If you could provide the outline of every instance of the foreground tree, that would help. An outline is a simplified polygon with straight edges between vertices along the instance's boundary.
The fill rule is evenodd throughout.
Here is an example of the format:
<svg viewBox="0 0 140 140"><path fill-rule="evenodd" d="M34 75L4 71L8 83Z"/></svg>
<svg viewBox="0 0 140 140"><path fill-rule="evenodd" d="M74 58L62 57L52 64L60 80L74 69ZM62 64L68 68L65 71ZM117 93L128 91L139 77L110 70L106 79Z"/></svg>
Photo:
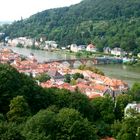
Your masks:
<svg viewBox="0 0 140 140"><path fill-rule="evenodd" d="M95 121L96 126L98 130L98 133L97 134L101 137L111 136L111 124L113 123L115 119L114 110L114 103L111 97L107 96L105 97L98 97L92 100L91 99L91 103L94 113L92 120Z"/></svg>
<svg viewBox="0 0 140 140"><path fill-rule="evenodd" d="M44 89L37 85L37 83L30 77L22 73L20 73L14 68L9 65L5 64L0 64L0 107L0 112L5 114L6 113L9 111L9 107L10 101L11 100L15 97L19 95L24 97L26 100L32 113L37 113L40 109L45 108L51 105L52 98L52 94L48 92Z"/></svg>
<svg viewBox="0 0 140 140"><path fill-rule="evenodd" d="M79 91L75 92L71 92L67 90L63 89L64 90L56 89L54 93L55 95L55 97L54 104L60 108L60 109L65 107L70 108L72 108L78 110L82 115L83 113L83 116L88 118L88 119L93 117L94 113L94 109L93 111L89 100L87 96L80 93ZM49 89L51 90L49 91L53 93L53 89Z"/></svg>
<svg viewBox="0 0 140 140"><path fill-rule="evenodd" d="M127 104L132 102L132 96L127 94L120 94L120 95L116 97L116 101L115 112L116 121L117 119L121 120L124 116L124 110L127 105Z"/></svg>
<svg viewBox="0 0 140 140"><path fill-rule="evenodd" d="M80 139L85 140L94 140L92 139L96 140L97 139L96 132L96 131L93 125L91 125L91 124L88 120L83 118L79 112L74 109L63 108L65 109L61 109L59 113L57 114L56 119L57 128L56 139L68 139L75 140L79 139L80 140Z"/></svg>
<svg viewBox="0 0 140 140"><path fill-rule="evenodd" d="M21 79L21 77L17 70L6 64L0 64L0 107L1 105L0 110L0 112L4 112L4 113L8 111L8 106L10 102L10 101L13 97L17 95L17 92L22 85L22 83L20 79Z"/></svg>
<svg viewBox="0 0 140 140"><path fill-rule="evenodd" d="M26 119L26 117L30 115L29 107L23 96L16 96L18 97L14 97L11 101L9 107L10 105L10 110L7 114L7 117L9 121L20 122L21 122Z"/></svg>
<svg viewBox="0 0 140 140"><path fill-rule="evenodd" d="M92 140L97 138L96 133L96 131L94 127L88 120L83 118L79 112L74 109L67 109L69 108L62 109L57 113L52 111L52 109L48 108L50 109L42 110L40 111L26 122L23 132L24 136L28 139L46 140L49 139L53 140L60 139L64 139L69 140L67 139L75 140L79 139L88 140Z"/></svg>
<svg viewBox="0 0 140 140"><path fill-rule="evenodd" d="M3 140L25 140L25 138L21 133L20 128L16 123L12 123L2 122L0 124L0 139Z"/></svg>
<svg viewBox="0 0 140 140"><path fill-rule="evenodd" d="M140 83L135 83L132 88L131 87L130 93L134 99L136 101L140 102Z"/></svg>
<svg viewBox="0 0 140 140"><path fill-rule="evenodd" d="M95 120L98 121L102 120L103 121L110 124L114 122L115 117L114 112L114 103L111 97L107 96L105 97L100 97L96 98L91 101L92 106L95 111L96 116Z"/></svg>
<svg viewBox="0 0 140 140"><path fill-rule="evenodd" d="M139 131L140 127L140 115L137 115L139 116L131 117L127 118L123 120L120 131L118 132L117 137L116 135L117 140L133 140L131 139L135 140L139 140L140 138L139 132L140 130Z"/></svg>
<svg viewBox="0 0 140 140"><path fill-rule="evenodd" d="M35 139L46 140L48 138L53 140L55 136L56 129L55 128L56 123L55 120L55 113L49 109L50 110L42 110L40 111L35 115L28 120L27 121L24 128L23 132L24 136L28 139L34 140Z"/></svg>

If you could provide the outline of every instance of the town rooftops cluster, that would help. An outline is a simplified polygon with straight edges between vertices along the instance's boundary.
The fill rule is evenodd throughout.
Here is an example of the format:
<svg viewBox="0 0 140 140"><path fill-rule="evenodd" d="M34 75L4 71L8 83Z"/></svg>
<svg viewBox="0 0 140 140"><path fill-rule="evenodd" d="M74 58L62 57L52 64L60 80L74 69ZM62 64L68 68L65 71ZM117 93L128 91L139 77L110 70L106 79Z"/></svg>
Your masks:
<svg viewBox="0 0 140 140"><path fill-rule="evenodd" d="M51 78L50 80L42 83L39 83L42 87L47 88L55 87L58 88L62 89L63 88L72 91L74 91L78 89L80 92L86 95L90 98L94 98L100 96L104 96L105 94L109 94L114 97L120 93L124 92L128 90L128 85L124 81L110 78L109 77L100 75L92 72L88 70L71 69L61 63L55 62L46 64L44 63L38 63L33 54L31 54L28 58L24 59L22 59L20 55L8 49L2 49L0 52L0 62L3 63L9 63L14 67L20 72L22 72L28 75L33 75L31 76L35 77L40 74L45 73L47 73ZM64 82L64 77L66 74L70 74L71 75L76 73L80 73L83 74L84 78L85 79L82 79L78 78L75 82L75 84L71 84L67 83Z"/></svg>

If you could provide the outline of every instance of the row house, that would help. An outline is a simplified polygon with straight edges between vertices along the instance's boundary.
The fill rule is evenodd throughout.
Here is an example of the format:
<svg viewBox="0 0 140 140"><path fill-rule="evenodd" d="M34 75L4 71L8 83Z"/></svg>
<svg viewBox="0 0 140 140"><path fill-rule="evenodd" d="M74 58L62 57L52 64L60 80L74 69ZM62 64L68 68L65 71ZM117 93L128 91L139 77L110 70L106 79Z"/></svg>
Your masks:
<svg viewBox="0 0 140 140"><path fill-rule="evenodd" d="M67 47L70 48L71 51L74 52L85 51L86 50L86 46L85 45L81 45L77 46L76 44L72 44Z"/></svg>
<svg viewBox="0 0 140 140"><path fill-rule="evenodd" d="M40 84L43 88L50 88L55 87L56 88L69 90L73 92L75 91L75 87L70 85L71 84L67 83L61 82L62 83L51 80L49 80Z"/></svg>
<svg viewBox="0 0 140 140"><path fill-rule="evenodd" d="M117 56L125 56L127 53L120 48L117 47L112 49L110 47L107 47L103 48L104 53L109 54L111 54Z"/></svg>
<svg viewBox="0 0 140 140"><path fill-rule="evenodd" d="M34 40L29 38L23 37L18 37L20 38L10 39L9 38L8 43L9 45L14 47L18 45L19 44L21 44L26 47L28 46L32 46L34 44Z"/></svg>
<svg viewBox="0 0 140 140"><path fill-rule="evenodd" d="M96 46L92 44L90 44L86 47L86 51L92 52L96 52L97 50Z"/></svg>
<svg viewBox="0 0 140 140"><path fill-rule="evenodd" d="M42 49L47 50L49 50L47 51L57 49L58 45L55 41L45 41L45 47Z"/></svg>
<svg viewBox="0 0 140 140"><path fill-rule="evenodd" d="M92 52L96 52L97 50L96 46L92 45L94 44L89 44L88 46L84 45L79 45L79 46L75 44L72 44L68 46L68 49L69 47L72 52L86 51Z"/></svg>

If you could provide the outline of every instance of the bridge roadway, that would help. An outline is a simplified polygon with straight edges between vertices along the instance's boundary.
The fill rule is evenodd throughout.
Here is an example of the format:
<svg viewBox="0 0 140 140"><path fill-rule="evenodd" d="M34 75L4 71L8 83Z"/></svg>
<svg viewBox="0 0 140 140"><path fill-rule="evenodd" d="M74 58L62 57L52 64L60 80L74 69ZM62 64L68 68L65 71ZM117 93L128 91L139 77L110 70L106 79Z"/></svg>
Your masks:
<svg viewBox="0 0 140 140"><path fill-rule="evenodd" d="M43 62L47 64L55 62L62 63L66 62L66 63L70 64L71 67L73 67L75 63L76 62L80 62L82 64L86 65L88 61L89 62L93 64L93 65L106 64L121 64L123 62L122 59L118 58L110 57L97 57L93 58L83 58L71 59L67 59L63 60L65 59L62 60L58 59L60 60L53 59Z"/></svg>

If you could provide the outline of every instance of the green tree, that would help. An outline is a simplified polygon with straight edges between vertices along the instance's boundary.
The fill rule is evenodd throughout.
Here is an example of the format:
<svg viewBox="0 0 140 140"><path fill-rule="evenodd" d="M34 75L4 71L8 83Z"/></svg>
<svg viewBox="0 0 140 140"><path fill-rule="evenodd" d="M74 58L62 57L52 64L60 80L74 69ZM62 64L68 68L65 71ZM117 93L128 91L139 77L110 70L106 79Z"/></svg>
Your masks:
<svg viewBox="0 0 140 140"><path fill-rule="evenodd" d="M139 115L135 117L130 117L123 120L121 128L119 132L118 133L117 138L116 136L117 140L132 140L132 139L136 140L140 138L139 132L140 122L140 117Z"/></svg>
<svg viewBox="0 0 140 140"><path fill-rule="evenodd" d="M140 83L135 83L132 87L130 91L130 93L134 99L134 100L139 101L140 101Z"/></svg>
<svg viewBox="0 0 140 140"><path fill-rule="evenodd" d="M121 120L124 116L124 110L127 105L127 104L132 102L132 96L127 94L120 94L120 95L116 97L116 101L115 105L116 103L115 110L115 115L116 119L117 119Z"/></svg>
<svg viewBox="0 0 140 140"><path fill-rule="evenodd" d="M62 108L64 107L71 108L78 110L80 113L84 115L84 117L91 118L93 117L93 113L95 116L94 111L94 109L93 111L89 100L87 96L82 94L79 92L71 92L67 90L63 89L65 90L61 90L57 89L55 92L55 96L56 94L55 98L54 103L57 107ZM53 90L52 88L51 90Z"/></svg>
<svg viewBox="0 0 140 140"><path fill-rule="evenodd" d="M50 110L45 109L47 110L41 110L35 115L29 119L27 121L24 128L23 132L24 136L28 139L36 139L40 140L42 139L44 140L49 139L53 139L51 140L55 139L55 134L56 130L55 127L56 123L55 118L55 113L49 109Z"/></svg>
<svg viewBox="0 0 140 140"><path fill-rule="evenodd" d="M20 130L21 130L19 126L15 123L11 123L4 122L0 123L0 136L1 140L25 140L25 137L22 135Z"/></svg>
<svg viewBox="0 0 140 140"><path fill-rule="evenodd" d="M122 123L121 122L117 120L118 121L114 121L114 122L111 126L112 133L113 137L115 137L119 134L118 133L120 130L122 126Z"/></svg>
<svg viewBox="0 0 140 140"><path fill-rule="evenodd" d="M19 74L17 70L6 64L0 64L0 92L1 90L0 95L0 103L1 109L0 107L0 112L4 112L4 113L8 111L8 106L10 102L10 101L13 97L17 95L17 91L21 88L22 84L21 79L21 74Z"/></svg>
<svg viewBox="0 0 140 140"><path fill-rule="evenodd" d="M101 120L105 122L110 124L114 122L115 117L114 112L114 103L111 97L107 96L105 97L99 97L92 100L91 103L93 107L94 111L95 109L96 118L93 118L99 121Z"/></svg>
<svg viewBox="0 0 140 140"><path fill-rule="evenodd" d="M73 109L72 109L65 108L60 110L56 117L57 128L56 139L68 139L77 140L77 139L81 140L79 139L88 140L86 139L90 140L97 139L96 132L96 131L93 125L91 125L91 123L86 119L82 118L81 114L77 111Z"/></svg>
<svg viewBox="0 0 140 140"><path fill-rule="evenodd" d="M94 111L94 115L92 115L92 119L95 123L98 130L98 133L97 134L101 137L111 136L112 132L111 131L111 125L114 121L115 120L114 109L114 103L111 97L107 96L103 97L98 97L92 100L91 101L92 109L93 107L92 111Z"/></svg>
<svg viewBox="0 0 140 140"><path fill-rule="evenodd" d="M84 75L79 73L76 73L72 75L72 78L76 80L79 78L83 79L84 77Z"/></svg>
<svg viewBox="0 0 140 140"><path fill-rule="evenodd" d="M70 83L72 85L76 85L76 83L77 83L75 79L72 79Z"/></svg>
<svg viewBox="0 0 140 140"><path fill-rule="evenodd" d="M51 78L48 74L44 73L42 74L41 74L35 77L35 79L40 81L41 82L45 82L51 79Z"/></svg>
<svg viewBox="0 0 140 140"><path fill-rule="evenodd" d="M0 114L0 123L5 121L5 118L3 114Z"/></svg>
<svg viewBox="0 0 140 140"><path fill-rule="evenodd" d="M23 96L16 96L18 97L14 97L11 101L9 107L10 105L10 110L7 114L7 117L9 121L18 122L24 121L26 118L26 117L30 115L30 113L28 105Z"/></svg>
<svg viewBox="0 0 140 140"><path fill-rule="evenodd" d="M19 95L24 97L26 100L32 113L37 113L40 109L45 108L51 105L53 96L48 90L41 88L43 87L38 86L34 79L22 73L20 73L14 68L9 65L5 64L0 64L0 102L0 112L6 114L9 109L10 100Z"/></svg>
<svg viewBox="0 0 140 140"><path fill-rule="evenodd" d="M66 74L64 77L64 82L69 83L71 82L71 75L70 74Z"/></svg>
<svg viewBox="0 0 140 140"><path fill-rule="evenodd" d="M102 75L104 75L104 73L102 71L95 67L92 67L84 65L80 65L78 68L81 70L89 70L95 73Z"/></svg>

